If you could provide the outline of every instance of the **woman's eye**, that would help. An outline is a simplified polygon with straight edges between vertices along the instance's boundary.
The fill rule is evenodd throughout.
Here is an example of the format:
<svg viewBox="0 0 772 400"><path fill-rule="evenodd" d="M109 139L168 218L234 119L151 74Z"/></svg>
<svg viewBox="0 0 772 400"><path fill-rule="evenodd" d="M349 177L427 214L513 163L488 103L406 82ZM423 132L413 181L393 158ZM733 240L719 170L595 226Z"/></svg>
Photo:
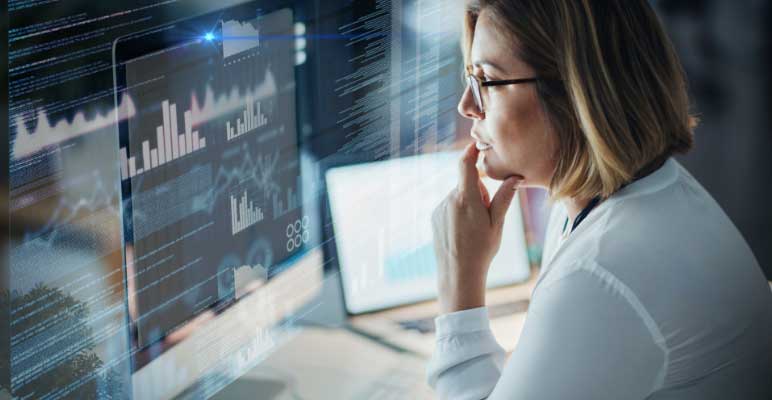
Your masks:
<svg viewBox="0 0 772 400"><path fill-rule="evenodd" d="M489 80L489 77L481 71L478 71L478 72L473 75L475 75L480 79L483 81L485 81Z"/></svg>

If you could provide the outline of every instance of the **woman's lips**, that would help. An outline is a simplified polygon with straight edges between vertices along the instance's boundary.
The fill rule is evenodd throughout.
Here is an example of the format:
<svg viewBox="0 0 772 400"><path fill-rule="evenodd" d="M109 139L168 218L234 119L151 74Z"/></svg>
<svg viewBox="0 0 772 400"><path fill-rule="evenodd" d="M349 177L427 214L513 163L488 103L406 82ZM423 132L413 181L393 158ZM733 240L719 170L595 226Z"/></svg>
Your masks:
<svg viewBox="0 0 772 400"><path fill-rule="evenodd" d="M489 144L478 141L475 142L476 148L480 151L484 151L490 149L492 146Z"/></svg>
<svg viewBox="0 0 772 400"><path fill-rule="evenodd" d="M475 132L471 132L471 137L475 140L475 144L476 148L480 151L484 151L489 149L493 146L481 140L481 137Z"/></svg>

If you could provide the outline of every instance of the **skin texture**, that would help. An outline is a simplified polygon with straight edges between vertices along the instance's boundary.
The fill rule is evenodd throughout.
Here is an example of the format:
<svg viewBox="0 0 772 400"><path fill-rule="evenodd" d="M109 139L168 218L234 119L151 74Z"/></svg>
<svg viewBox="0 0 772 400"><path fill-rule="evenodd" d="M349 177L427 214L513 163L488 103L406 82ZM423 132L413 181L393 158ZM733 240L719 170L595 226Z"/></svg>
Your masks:
<svg viewBox="0 0 772 400"><path fill-rule="evenodd" d="M439 304L443 313L485 306L485 283L489 266L500 246L504 218L518 187L548 187L556 164L557 138L540 104L534 83L482 88L482 94L485 112L480 112L474 102L470 89L466 89L458 105L458 113L474 122L470 134L476 141L488 144L490 148L481 152L472 144L466 148L459 166L461 179L457 189L453 190L434 211L432 218L435 252L438 262ZM497 31L484 10L478 19L471 51L472 71L484 80L528 78L537 76L537 72L517 58L515 49ZM478 158L484 175L504 182L492 198L483 185L476 165ZM587 202L568 198L566 203L571 220Z"/></svg>
<svg viewBox="0 0 772 400"><path fill-rule="evenodd" d="M450 312L480 307L485 304L485 283L489 266L500 246L504 218L515 194L519 180L513 177L506 180L500 187L489 203L485 199L490 197L480 183L480 176L475 164L479 152L472 143L466 147L460 163L461 179L458 187L452 191L440 204L432 215L435 253L438 261L438 280L440 308L442 312Z"/></svg>
<svg viewBox="0 0 772 400"><path fill-rule="evenodd" d="M492 145L491 149L482 152L481 165L484 173L494 179L503 180L513 175L524 177L520 187L547 187L555 167L554 155L557 149L557 139L539 102L535 83L486 87L481 90L486 112L482 113L476 108L470 89L466 89L458 105L458 113L473 121L471 135L475 140ZM483 11L478 21L471 50L471 61L474 73L484 80L518 79L535 77L539 74L515 56L515 51L491 23L487 13Z"/></svg>

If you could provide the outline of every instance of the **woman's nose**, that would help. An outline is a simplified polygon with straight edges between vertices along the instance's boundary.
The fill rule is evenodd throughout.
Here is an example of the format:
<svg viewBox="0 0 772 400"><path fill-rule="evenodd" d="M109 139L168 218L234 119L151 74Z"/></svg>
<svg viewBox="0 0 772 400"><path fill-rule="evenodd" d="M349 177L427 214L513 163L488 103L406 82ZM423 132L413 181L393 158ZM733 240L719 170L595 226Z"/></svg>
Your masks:
<svg viewBox="0 0 772 400"><path fill-rule="evenodd" d="M462 116L469 119L474 119L481 120L484 118L484 114L480 111L473 98L471 91L471 89L467 86L464 91L457 107L458 113Z"/></svg>

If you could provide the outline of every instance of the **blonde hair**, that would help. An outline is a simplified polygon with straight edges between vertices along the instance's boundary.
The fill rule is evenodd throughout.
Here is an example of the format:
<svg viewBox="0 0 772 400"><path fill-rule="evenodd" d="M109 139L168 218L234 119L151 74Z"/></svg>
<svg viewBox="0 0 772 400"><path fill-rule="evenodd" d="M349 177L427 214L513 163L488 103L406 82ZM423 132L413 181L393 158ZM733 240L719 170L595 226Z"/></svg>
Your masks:
<svg viewBox="0 0 772 400"><path fill-rule="evenodd" d="M557 163L549 188L552 200L568 197L588 199L597 196L606 198L654 164L676 153L687 153L693 145L693 130L697 122L690 112L685 76L677 56L655 13L645 0L476 0L468 2L465 20L463 46L467 65L477 19L482 11L511 43L514 55L532 67L543 80L537 82L536 89L543 108L558 137Z"/></svg>

